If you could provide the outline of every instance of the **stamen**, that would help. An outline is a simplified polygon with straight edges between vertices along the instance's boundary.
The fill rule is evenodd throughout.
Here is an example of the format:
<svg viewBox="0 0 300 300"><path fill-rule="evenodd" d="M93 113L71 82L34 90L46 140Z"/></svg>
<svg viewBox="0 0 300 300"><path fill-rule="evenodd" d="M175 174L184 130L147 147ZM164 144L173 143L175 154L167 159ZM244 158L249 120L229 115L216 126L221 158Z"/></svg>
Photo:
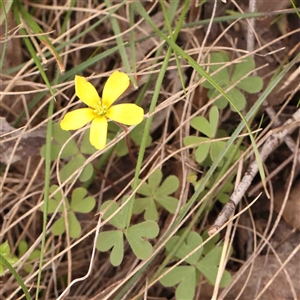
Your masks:
<svg viewBox="0 0 300 300"><path fill-rule="evenodd" d="M100 100L94 107L94 111L96 115L97 114L99 116L105 116L107 112L107 108L104 104L103 106Z"/></svg>

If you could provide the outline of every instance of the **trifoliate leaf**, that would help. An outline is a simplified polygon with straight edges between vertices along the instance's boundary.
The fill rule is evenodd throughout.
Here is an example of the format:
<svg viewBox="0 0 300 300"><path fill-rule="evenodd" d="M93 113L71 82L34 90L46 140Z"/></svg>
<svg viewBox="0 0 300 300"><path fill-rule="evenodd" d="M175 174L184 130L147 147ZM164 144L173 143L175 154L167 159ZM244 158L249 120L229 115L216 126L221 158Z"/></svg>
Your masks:
<svg viewBox="0 0 300 300"><path fill-rule="evenodd" d="M122 229L126 227L126 219L129 207L130 206L126 205L113 216L109 221L109 223L119 229ZM100 210L104 213L103 217L105 220L107 219L119 209L119 205L111 200L108 200L101 205ZM124 203L126 199L128 199L127 195L123 198L122 203Z"/></svg>
<svg viewBox="0 0 300 300"><path fill-rule="evenodd" d="M183 259L185 257L199 246L202 244L203 240L201 236L197 233L193 231L189 232L185 240L180 245L178 249L175 253L175 257L179 259ZM191 255L185 260L188 264L194 265L198 262L203 250L203 246ZM177 236L174 236L167 242L166 247L167 252L171 252L176 246L179 241L181 237L180 235L175 235Z"/></svg>
<svg viewBox="0 0 300 300"><path fill-rule="evenodd" d="M205 138L205 140L203 137L203 141L208 141L207 142L202 144L196 149L195 154L195 158L198 163L200 163L204 161L208 155L211 144L209 139Z"/></svg>
<svg viewBox="0 0 300 300"><path fill-rule="evenodd" d="M209 137L211 137L213 136L211 131L211 127L210 124L207 119L202 116L198 116L198 117L193 118L190 123L191 126L195 129Z"/></svg>
<svg viewBox="0 0 300 300"><path fill-rule="evenodd" d="M67 214L69 229L69 233L71 238L78 238L81 234L81 226L75 215L72 211L69 211Z"/></svg>
<svg viewBox="0 0 300 300"><path fill-rule="evenodd" d="M178 204L178 199L174 197L163 195L159 197L155 196L156 201L168 211L173 214L174 214L177 208Z"/></svg>
<svg viewBox="0 0 300 300"><path fill-rule="evenodd" d="M148 184L152 192L153 192L158 188L160 183L162 179L162 171L158 169L157 169L149 176L148 180Z"/></svg>
<svg viewBox="0 0 300 300"><path fill-rule="evenodd" d="M242 61L234 65L233 73L231 78L231 82L234 83L236 82L249 73L255 68L255 63L252 57L249 56L244 58L243 57Z"/></svg>
<svg viewBox="0 0 300 300"><path fill-rule="evenodd" d="M153 248L151 244L145 239L150 238L154 238L158 235L159 231L159 228L156 222L152 221L146 221L132 226L128 228L127 232L125 234L128 241L135 255L140 259L144 260L148 258L152 255L153 251Z"/></svg>
<svg viewBox="0 0 300 300"><path fill-rule="evenodd" d="M83 197L85 197L87 193L86 189L81 187L82 188L77 188L74 190L72 194L71 205L72 210L76 212L87 213L91 211L95 206L96 202L95 198L90 196L85 198Z"/></svg>
<svg viewBox="0 0 300 300"><path fill-rule="evenodd" d="M116 231L111 231L101 232L98 237L96 245L96 247L99 251L104 252L105 252L112 248L112 250L110 256L110 261L113 266L117 266L120 265L123 259L124 252L123 233L119 230L114 230Z"/></svg>
<svg viewBox="0 0 300 300"><path fill-rule="evenodd" d="M257 76L250 76L244 77L248 74L255 68L255 63L252 57L246 57L239 63L224 67L224 66L229 60L228 54L223 53L212 53L210 56L210 63L212 64L209 69L209 73L211 74L212 78L223 90L231 100L234 105L231 104L231 109L234 111L240 111L244 108L246 104L246 100L244 95L240 90L251 93L255 93L261 90L263 83L261 78ZM206 81L201 85L209 90L207 94L210 99L214 99L217 98L214 103L219 109L223 109L228 105L228 100L216 89L211 84ZM213 76L212 73L219 69L222 64L223 69ZM231 78L229 74L232 74ZM241 78L246 77L243 79Z"/></svg>
<svg viewBox="0 0 300 300"><path fill-rule="evenodd" d="M195 268L191 266L177 266L177 267L168 272L168 268L164 270L164 274L166 271L166 275L161 278L160 281L161 284L166 287L169 287L177 285L175 295L177 300L190 300L194 299L195 290L196 284L196 275Z"/></svg>
<svg viewBox="0 0 300 300"><path fill-rule="evenodd" d="M144 216L145 220L152 220L154 221L158 219L158 214L157 210L156 203L157 202L171 213L175 213L178 203L178 199L168 196L173 193L178 189L179 185L179 181L177 177L173 175L167 177L159 187L163 176L162 171L157 169L150 175L148 179L148 183L144 183L138 190L137 193L143 195L148 196L144 198L136 198L133 213L137 214L145 211Z"/></svg>
<svg viewBox="0 0 300 300"><path fill-rule="evenodd" d="M261 77L257 76L250 76L246 78L245 78L240 82L237 85L237 87L249 93L256 93L260 91L262 89L263 85L263 81Z"/></svg>
<svg viewBox="0 0 300 300"><path fill-rule="evenodd" d="M73 177L72 175L79 169L82 167L86 160L86 159L82 154L78 153L77 155L70 160L67 164L63 166L60 172L61 181L65 181L71 176L71 177L70 181L74 180L74 175ZM81 171L81 174L79 178L82 182L89 180L93 173L93 168L91 164L87 164Z"/></svg>
<svg viewBox="0 0 300 300"><path fill-rule="evenodd" d="M165 195L169 195L175 192L179 187L179 179L174 175L170 175L172 176L168 176L161 185L162 186L159 186L155 192L155 197L160 197Z"/></svg>
<svg viewBox="0 0 300 300"><path fill-rule="evenodd" d="M217 277L218 269L223 248L219 246L217 246L204 256L197 264L197 269L203 274L210 284L214 285ZM231 277L229 272L225 270L223 274L223 276L220 283L220 287L225 287L230 284L231 280Z"/></svg>
<svg viewBox="0 0 300 300"><path fill-rule="evenodd" d="M145 211L144 214L144 219L147 220L151 220L156 221L158 218L158 213L156 208L155 201L150 197L147 197L143 198L135 198L133 212L135 214L139 214Z"/></svg>
<svg viewBox="0 0 300 300"><path fill-rule="evenodd" d="M194 136L188 136L184 138L184 145L187 146L195 144L194 148L195 147L198 147L199 145L200 144L208 140L207 138Z"/></svg>

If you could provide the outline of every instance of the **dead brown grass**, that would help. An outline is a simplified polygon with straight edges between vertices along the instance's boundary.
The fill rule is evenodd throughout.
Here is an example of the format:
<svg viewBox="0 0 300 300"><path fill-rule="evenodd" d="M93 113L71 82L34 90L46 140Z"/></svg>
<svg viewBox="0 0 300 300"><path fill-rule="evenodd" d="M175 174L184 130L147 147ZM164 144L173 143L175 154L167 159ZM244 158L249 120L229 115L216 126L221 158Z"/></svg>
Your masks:
<svg viewBox="0 0 300 300"><path fill-rule="evenodd" d="M8 13L9 39L4 39L4 24L1 28L1 49L6 42L6 50L1 79L1 160L0 194L1 200L1 243L8 240L13 255L19 256L17 247L21 240L26 240L30 248L15 267L34 296L37 280L38 260L34 260L32 272L27 274L22 266L33 250L40 247L42 227L42 214L39 208L42 202L45 176L44 159L39 155L40 148L45 142L48 104L52 99L49 92L32 108L28 106L36 95L48 90L24 45L12 12ZM234 247L232 257L226 268L233 274L233 281L229 287L219 291L218 299L284 299L297 299L299 292L299 223L292 222L299 216L300 189L299 170L299 130L292 137L297 147L292 154L285 145L281 146L265 164L271 199L262 196L252 207L247 207L224 240ZM285 14L283 10L290 7L290 1L268 1L269 7L263 1L257 1L256 11L282 11L279 21L275 15L257 19L254 24L249 24L249 20L240 20L200 26L188 26L181 31L177 43L201 65L211 51L227 50L234 59L249 51L254 53L258 74L263 77L266 87L280 63L289 61L299 50L299 26L294 29L295 14ZM145 180L149 170L163 168L165 175L174 174L180 179L181 185L177 195L183 207L193 192L187 181L188 174L197 167L189 151L183 147L182 140L190 131L189 122L194 115L206 115L209 104L205 89L199 86L197 74L184 60L180 60L181 68L185 80L187 96L183 96L174 56L172 56L161 91L151 130L153 144L147 149L142 176ZM128 193L126 187L132 179L135 167L128 156L120 158L112 154L103 169L97 171L96 179L89 187L89 193L97 199L97 206L93 213L80 216L83 233L79 240L70 240L64 235L60 237L51 236L48 226L42 275L40 299L57 299L73 280L86 275L90 264L94 238L100 205L107 199L120 199L119 195ZM60 33L69 6L61 1L43 1L36 3L29 1L21 1L56 46L68 41L82 32L98 19L108 14L108 9L102 1L77 1L64 32ZM89 277L73 285L64 299L114 299L115 295L144 264L135 257L127 244L123 263L117 269L110 264L108 253L96 252ZM137 80L138 92L132 86L125 96L127 100L134 102L139 92L152 73L152 79L142 103L146 111L152 98L156 79L167 47L158 58L154 58L155 51L164 43L141 18L132 29L128 23L128 2L115 13L122 30L120 36L127 41L130 29L134 31L136 38L136 70L133 74ZM115 46L116 38L112 33L111 24L108 17L102 24L63 48L59 53L63 67L66 71L76 67L93 55ZM299 70L295 66L267 99L269 105L276 111L281 111L274 118L279 120L281 124L295 112L299 91ZM162 247L155 258L122 298L125 299L157 299L174 299L174 288L163 288L159 283L152 284L149 280L165 257ZM105 79L114 69L123 69L119 54L115 53L89 67L83 72L83 76L91 76L93 84L101 89ZM53 86L55 93L55 113L50 117L56 123L71 105L79 106L74 93L73 79ZM33 34L29 37L33 41L50 81L54 79L58 71L57 62L53 56L44 57L48 48L36 41ZM13 276L7 271L1 282L0 299L21 299L22 294ZM185 24L212 17L214 1L209 1L198 8L192 0ZM163 26L165 21L159 3L144 0L143 4L158 27ZM228 109L224 109L220 119L220 128L234 129L240 120ZM225 4L219 3L215 17L225 15L225 9L247 11L247 1L232 2ZM203 280L198 285L195 299L211 299L214 289ZM220 207L218 205L193 229L200 233L211 225ZM174 223L176 217L162 212L159 222L161 237ZM255 179L249 195L245 195L246 203L251 203L262 190L259 179ZM51 183L58 184L56 169L64 164L63 159L52 163ZM282 197L294 202L287 214L282 206ZM257 128L261 117L265 112L263 107L252 124L253 129ZM255 101L258 95L247 95L248 109ZM254 27L254 35L244 39L249 25ZM263 128L270 123L269 117L264 117ZM135 146L131 153L136 157L139 149ZM18 66L18 71L7 73L11 68ZM99 159L99 153L91 157L91 161ZM138 222L140 217L134 216L132 222ZM244 172L238 171L237 182ZM23 113L23 118L16 124L17 119ZM179 4L178 17L182 8Z"/></svg>

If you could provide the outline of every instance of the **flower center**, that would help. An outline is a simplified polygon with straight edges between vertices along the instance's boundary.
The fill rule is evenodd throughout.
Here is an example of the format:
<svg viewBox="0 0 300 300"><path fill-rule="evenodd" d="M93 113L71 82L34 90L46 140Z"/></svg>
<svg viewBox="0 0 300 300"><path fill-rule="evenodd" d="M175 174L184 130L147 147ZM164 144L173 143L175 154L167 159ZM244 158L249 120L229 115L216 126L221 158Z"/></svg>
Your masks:
<svg viewBox="0 0 300 300"><path fill-rule="evenodd" d="M107 108L106 106L102 104L101 100L96 104L94 106L94 110L95 114L97 114L99 116L105 116L107 112Z"/></svg>

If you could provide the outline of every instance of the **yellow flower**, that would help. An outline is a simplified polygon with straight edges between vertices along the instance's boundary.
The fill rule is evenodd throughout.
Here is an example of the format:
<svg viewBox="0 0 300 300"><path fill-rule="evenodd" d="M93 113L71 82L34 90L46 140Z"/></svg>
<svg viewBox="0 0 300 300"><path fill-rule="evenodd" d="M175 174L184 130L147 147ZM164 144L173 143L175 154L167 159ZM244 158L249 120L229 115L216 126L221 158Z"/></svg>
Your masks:
<svg viewBox="0 0 300 300"><path fill-rule="evenodd" d="M112 105L129 86L129 77L124 73L115 70L110 76L104 86L102 97L102 100L99 96L94 86L83 77L76 75L75 78L75 91L80 100L85 103L88 107L75 110L66 114L62 121L60 123L61 128L64 130L76 130L84 126L91 121L92 121L90 129L90 143L97 149L101 150L106 146L108 119L127 125L136 125L143 121L144 112L142 108L134 104L129 103L125 104Z"/></svg>

